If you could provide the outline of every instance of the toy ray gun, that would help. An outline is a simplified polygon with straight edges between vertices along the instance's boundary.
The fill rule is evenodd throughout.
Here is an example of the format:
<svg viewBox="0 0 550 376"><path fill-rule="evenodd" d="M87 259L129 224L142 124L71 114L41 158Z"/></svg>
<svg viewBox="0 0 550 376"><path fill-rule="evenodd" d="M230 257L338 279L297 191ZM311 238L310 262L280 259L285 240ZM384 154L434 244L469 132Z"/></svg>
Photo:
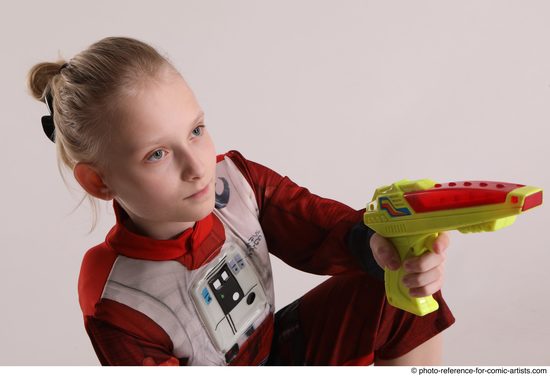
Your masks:
<svg viewBox="0 0 550 376"><path fill-rule="evenodd" d="M493 231L512 225L517 215L542 204L542 192L540 188L509 183L473 181L438 184L432 180L425 179L414 181L402 180L391 185L377 188L372 200L367 206L364 216L364 223L380 235L389 239L397 249L402 261L414 256L419 256L430 249L439 232L453 230L457 230L463 233ZM385 285L388 302L394 306L417 315L423 316L438 309L438 305L432 296L414 298L409 295L408 290L402 283L404 272L402 267L397 271L385 270Z"/></svg>

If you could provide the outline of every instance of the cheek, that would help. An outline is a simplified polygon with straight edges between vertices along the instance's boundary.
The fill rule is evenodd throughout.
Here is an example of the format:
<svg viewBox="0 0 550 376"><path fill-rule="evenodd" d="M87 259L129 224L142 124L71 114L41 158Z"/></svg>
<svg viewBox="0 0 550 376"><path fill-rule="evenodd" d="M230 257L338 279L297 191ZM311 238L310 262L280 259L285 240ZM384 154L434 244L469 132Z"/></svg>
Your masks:
<svg viewBox="0 0 550 376"><path fill-rule="evenodd" d="M125 171L121 171L114 180L115 193L123 199L131 200L140 206L140 201L143 202L163 197L172 187L170 186L171 182L166 179L162 179L152 176L144 176L127 170ZM164 180L164 185L159 182Z"/></svg>
<svg viewBox="0 0 550 376"><path fill-rule="evenodd" d="M210 136L207 133L207 137L205 137L204 143L203 156L205 163L208 167L211 174L213 174L216 166L216 153L214 144Z"/></svg>

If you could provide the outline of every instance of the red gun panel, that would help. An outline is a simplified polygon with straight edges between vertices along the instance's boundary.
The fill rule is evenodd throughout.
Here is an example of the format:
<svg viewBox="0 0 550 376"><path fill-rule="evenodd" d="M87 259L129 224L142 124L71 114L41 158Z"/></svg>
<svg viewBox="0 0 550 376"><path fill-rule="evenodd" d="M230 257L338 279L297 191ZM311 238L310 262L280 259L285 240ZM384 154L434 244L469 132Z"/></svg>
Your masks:
<svg viewBox="0 0 550 376"><path fill-rule="evenodd" d="M515 189L524 186L519 184L495 182L471 181L463 182L452 182L444 184L437 184L431 189L405 193L404 197L412 208L417 213L423 213L442 210L447 210L477 206L504 203L509 192Z"/></svg>

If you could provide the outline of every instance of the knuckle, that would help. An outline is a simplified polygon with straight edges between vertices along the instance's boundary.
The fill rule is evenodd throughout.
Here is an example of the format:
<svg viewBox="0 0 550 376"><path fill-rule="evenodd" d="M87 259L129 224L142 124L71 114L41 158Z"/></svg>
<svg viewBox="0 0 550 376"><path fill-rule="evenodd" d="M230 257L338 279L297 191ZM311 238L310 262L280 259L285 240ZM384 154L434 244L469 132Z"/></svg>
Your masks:
<svg viewBox="0 0 550 376"><path fill-rule="evenodd" d="M430 295L430 292L427 287L421 287L420 289L419 287L419 291L423 296L427 296Z"/></svg>
<svg viewBox="0 0 550 376"><path fill-rule="evenodd" d="M430 259L432 257L423 257L419 259L414 265L417 272L424 272L428 270L429 269Z"/></svg>
<svg viewBox="0 0 550 376"><path fill-rule="evenodd" d="M415 297L425 297L432 294L430 292L426 287L418 287L420 288L416 288L410 291Z"/></svg>

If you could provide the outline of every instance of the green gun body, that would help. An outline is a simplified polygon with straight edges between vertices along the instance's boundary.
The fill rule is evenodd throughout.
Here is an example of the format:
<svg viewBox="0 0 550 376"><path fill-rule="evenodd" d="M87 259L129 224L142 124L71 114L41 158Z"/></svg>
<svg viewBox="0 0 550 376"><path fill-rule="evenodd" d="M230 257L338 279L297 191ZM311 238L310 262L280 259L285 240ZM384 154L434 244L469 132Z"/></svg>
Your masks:
<svg viewBox="0 0 550 376"><path fill-rule="evenodd" d="M517 215L525 211L542 204L542 192L540 188L508 183L471 181L440 184L428 179L413 181L404 180L377 189L372 200L367 206L364 216L364 223L382 236L389 239L397 250L402 261L421 255L432 249L432 245L440 232L454 230L464 233L475 232L494 231L513 224ZM397 271L385 270L385 285L388 302L396 307L420 316L428 314L438 309L438 305L432 296L414 298L409 295L409 289L402 284L404 272L402 267Z"/></svg>

